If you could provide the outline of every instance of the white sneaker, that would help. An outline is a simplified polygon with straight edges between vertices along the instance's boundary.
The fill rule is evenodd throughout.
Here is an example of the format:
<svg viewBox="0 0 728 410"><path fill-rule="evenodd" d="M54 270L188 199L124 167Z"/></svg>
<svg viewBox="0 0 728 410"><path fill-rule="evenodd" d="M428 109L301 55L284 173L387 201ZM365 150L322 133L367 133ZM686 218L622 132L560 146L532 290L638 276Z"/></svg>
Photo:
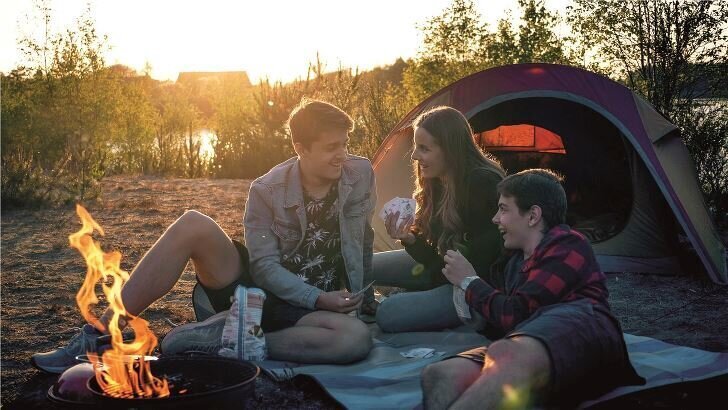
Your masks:
<svg viewBox="0 0 728 410"><path fill-rule="evenodd" d="M223 311L212 316L204 321L190 323L178 326L171 330L163 339L160 345L160 349L163 354L178 354L188 352L200 352L210 354L217 354L222 347L221 338L226 317L229 312Z"/></svg>

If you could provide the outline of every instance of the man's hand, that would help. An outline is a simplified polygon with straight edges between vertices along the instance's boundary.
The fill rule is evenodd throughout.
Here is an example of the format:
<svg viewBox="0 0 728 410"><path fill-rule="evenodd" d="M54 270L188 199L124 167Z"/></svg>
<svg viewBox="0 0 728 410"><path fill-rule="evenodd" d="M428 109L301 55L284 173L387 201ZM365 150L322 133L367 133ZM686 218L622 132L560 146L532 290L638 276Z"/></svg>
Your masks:
<svg viewBox="0 0 728 410"><path fill-rule="evenodd" d="M400 211L387 215L385 221L385 225L388 235L393 239L402 241L405 244L409 245L415 242L416 238L410 231L410 229L414 221L414 217L410 216L407 220L402 221L398 227L397 222L399 221Z"/></svg>
<svg viewBox="0 0 728 410"><path fill-rule="evenodd" d="M339 290L341 291L322 292L319 296L316 302L316 308L324 310L342 313L348 313L358 308L362 301L364 294L352 298L353 294L345 290Z"/></svg>
<svg viewBox="0 0 728 410"><path fill-rule="evenodd" d="M455 286L460 286L460 284L466 277L477 276L477 275L471 263L458 251L448 250L443 258L446 264L442 271L446 278Z"/></svg>

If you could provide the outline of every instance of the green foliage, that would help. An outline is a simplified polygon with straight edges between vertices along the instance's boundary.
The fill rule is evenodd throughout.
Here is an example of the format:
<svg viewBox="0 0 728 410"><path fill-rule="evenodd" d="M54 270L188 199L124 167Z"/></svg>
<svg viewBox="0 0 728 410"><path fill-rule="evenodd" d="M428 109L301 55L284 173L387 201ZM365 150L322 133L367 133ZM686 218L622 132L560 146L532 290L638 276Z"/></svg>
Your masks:
<svg viewBox="0 0 728 410"><path fill-rule="evenodd" d="M33 159L32 155L20 149L12 153L5 155L5 149L2 158L2 207L9 207L26 206L35 207L42 206L50 203L50 194L48 188L52 182L46 175L44 171Z"/></svg>
<svg viewBox="0 0 728 410"><path fill-rule="evenodd" d="M2 206L7 208L24 207L36 208L70 203L79 199L73 185L79 182L65 171L69 158L62 159L50 169L46 170L41 167L32 152L26 152L20 148L10 153L3 152L1 182L2 180ZM95 196L87 195L87 199Z"/></svg>
<svg viewBox="0 0 728 410"><path fill-rule="evenodd" d="M453 0L449 7L444 10L442 14L434 17L427 21L424 26L419 27L424 36L423 45L417 56L405 70L403 81L410 103L415 104L450 83L482 69L488 67L487 56L485 48L488 40L487 27L476 9L472 0Z"/></svg>
<svg viewBox="0 0 728 410"><path fill-rule="evenodd" d="M576 0L568 12L568 19L580 41L592 54L600 56L595 59L600 71L624 82L632 89L646 96L647 100L661 112L669 115L681 99L691 99L699 97L707 91L725 89L728 84L728 76L726 56L728 52L728 3L721 0L692 1L688 0L655 1L649 0L628 0L616 2L608 0ZM710 72L717 69L723 72Z"/></svg>
<svg viewBox="0 0 728 410"><path fill-rule="evenodd" d="M66 183L72 195L82 200L96 195L95 185L103 175L109 152L110 140L116 132L115 118L117 109L118 85L106 70L103 55L106 48L106 38L97 35L89 10L78 19L76 28L57 35L46 32L45 38L38 41L27 39L21 40L21 48L27 57L30 68L20 67L3 80L3 116L8 115L10 124L3 120L3 165L16 164L16 170L31 162L35 176L48 171L61 162L71 178ZM45 2L38 5L46 25L50 20L50 9ZM14 183L24 181L32 185L38 178L16 179ZM18 152L37 153L33 158L18 154ZM31 188L12 192L30 192L35 190Z"/></svg>
<svg viewBox="0 0 728 410"><path fill-rule="evenodd" d="M366 80L362 90L361 101L354 113L359 131L359 137L352 143L352 153L373 159L374 155L387 135L409 110L406 100L405 90L397 84L379 82L371 80Z"/></svg>
<svg viewBox="0 0 728 410"><path fill-rule="evenodd" d="M50 32L52 13L50 0L37 0L37 26L46 28L40 38L22 38L18 44L27 62L0 78L1 92L2 203L6 206L37 206L91 198L98 194L98 181L105 175L116 173L137 173L184 177L256 178L272 166L295 155L285 125L291 110L305 96L331 101L349 113L356 123L350 138L350 153L372 158L387 134L412 107L444 86L485 68L508 64L534 62L585 64L588 69L614 77L640 93L681 127L685 141L694 159L707 201L720 223L728 225L726 133L726 112L695 98L710 96L728 97L727 31L728 3L719 1L575 0L567 15L576 37L557 35L562 18L545 8L544 0L518 0L519 20L512 20L509 12L492 29L484 23L472 0L453 0L447 8L420 27L425 39L415 58L365 72L340 66L330 73L319 58L310 64L307 76L285 84L266 80L252 87L245 76L221 76L213 81L160 82L150 78L148 64L142 75L123 65L107 66L104 57L109 40L96 32L90 8L78 20L74 27L59 33ZM208 129L214 136L212 157L206 151L201 134Z"/></svg>
<svg viewBox="0 0 728 410"><path fill-rule="evenodd" d="M113 152L108 171L112 173L146 173L153 172L156 163L155 148L156 126L157 112L152 102L151 89L153 80L146 76L138 77L133 73L122 74L121 101L118 113L118 134L113 144Z"/></svg>
<svg viewBox="0 0 728 410"><path fill-rule="evenodd" d="M475 8L473 0L453 0L449 7L440 15L432 18L421 29L424 35L423 47L405 71L403 83L408 95L409 103L415 104L443 87L468 75L491 67L508 64L536 62L557 63L568 63L575 59L572 52L567 53L567 38L560 38L553 30L560 21L557 15L547 10L542 0L519 0L518 4L522 12L520 24L516 30L508 17L499 20L496 30L490 31Z"/></svg>
<svg viewBox="0 0 728 410"><path fill-rule="evenodd" d="M251 93L231 87L219 91L213 103L215 114L214 127L217 138L212 169L216 177L256 177L266 172L271 166L295 155L285 125L291 111L303 97L319 98L337 105L351 115L355 123L355 129L350 136L350 152L371 158L384 137L405 112L404 93L400 85L381 81L373 76L364 76L356 70L340 68L328 74L325 70L325 63L318 59L310 65L307 77L285 84L278 82L262 81ZM386 78L389 74L385 68L376 70L376 75Z"/></svg>
<svg viewBox="0 0 728 410"><path fill-rule="evenodd" d="M693 1L689 0L656 1L648 0L628 0L617 2L606 0L575 0L568 13L568 19L587 53L598 56L593 68L623 82L631 89L641 94L664 115L680 126L685 143L697 168L699 181L707 202L719 224L725 224L728 211L728 163L726 125L728 121L724 100L710 105L703 98L727 97L728 80L728 3L720 0Z"/></svg>
<svg viewBox="0 0 728 410"><path fill-rule="evenodd" d="M716 224L724 229L728 229L728 105L725 101L712 103L702 102L695 102L689 105L682 106L674 112L673 120L681 129L681 134L688 148L693 159L699 181L706 200L707 205L713 215Z"/></svg>

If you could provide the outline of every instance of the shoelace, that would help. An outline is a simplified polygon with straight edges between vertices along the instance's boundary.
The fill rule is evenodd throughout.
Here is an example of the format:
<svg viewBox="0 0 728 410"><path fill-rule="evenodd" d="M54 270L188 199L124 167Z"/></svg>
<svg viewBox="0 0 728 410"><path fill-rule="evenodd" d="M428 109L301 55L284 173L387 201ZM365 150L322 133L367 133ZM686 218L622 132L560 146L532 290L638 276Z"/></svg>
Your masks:
<svg viewBox="0 0 728 410"><path fill-rule="evenodd" d="M78 332L71 340L67 347L62 347L60 348L70 355L75 356L79 354L84 354L88 352L96 352L96 337L88 335L86 333L83 328L74 328ZM78 349L84 349L81 351Z"/></svg>

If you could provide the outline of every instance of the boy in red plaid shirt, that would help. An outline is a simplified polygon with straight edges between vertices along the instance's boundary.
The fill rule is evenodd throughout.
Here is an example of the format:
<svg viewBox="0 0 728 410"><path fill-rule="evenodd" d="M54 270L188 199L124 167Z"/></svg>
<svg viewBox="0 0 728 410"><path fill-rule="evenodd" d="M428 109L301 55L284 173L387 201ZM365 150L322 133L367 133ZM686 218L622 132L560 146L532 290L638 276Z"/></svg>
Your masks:
<svg viewBox="0 0 728 410"><path fill-rule="evenodd" d="M620 385L645 383L631 366L619 323L609 310L605 275L601 272L590 245L584 236L564 224L566 212L566 196L559 176L549 170L535 169L523 171L505 178L498 186L500 196L497 213L492 220L503 235L504 247L512 252L487 273L476 273L470 263L458 252L450 250L444 258L446 263L443 273L453 285L463 289L470 313L485 322L483 332L493 344L461 353L457 357L428 366L423 372L424 408L494 408L509 404L527 406L535 403L564 406L598 396Z"/></svg>

